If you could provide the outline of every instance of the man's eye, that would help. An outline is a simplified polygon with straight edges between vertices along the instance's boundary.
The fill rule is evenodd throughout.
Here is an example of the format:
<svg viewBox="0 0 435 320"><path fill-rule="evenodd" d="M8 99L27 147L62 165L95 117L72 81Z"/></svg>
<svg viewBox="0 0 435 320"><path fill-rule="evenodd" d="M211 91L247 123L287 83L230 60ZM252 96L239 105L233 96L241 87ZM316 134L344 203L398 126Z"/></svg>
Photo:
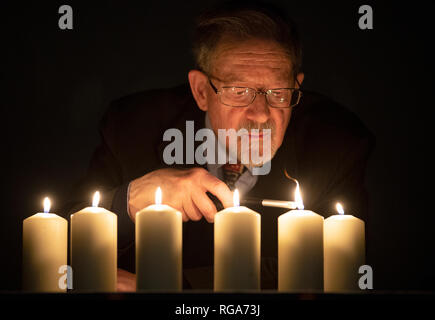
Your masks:
<svg viewBox="0 0 435 320"><path fill-rule="evenodd" d="M231 92L232 94L240 96L241 95L245 95L249 93L249 89L247 88L235 88L235 87L231 89Z"/></svg>
<svg viewBox="0 0 435 320"><path fill-rule="evenodd" d="M272 92L271 90L271 94L276 97L279 97L284 95L284 92L282 91L277 91L273 90Z"/></svg>

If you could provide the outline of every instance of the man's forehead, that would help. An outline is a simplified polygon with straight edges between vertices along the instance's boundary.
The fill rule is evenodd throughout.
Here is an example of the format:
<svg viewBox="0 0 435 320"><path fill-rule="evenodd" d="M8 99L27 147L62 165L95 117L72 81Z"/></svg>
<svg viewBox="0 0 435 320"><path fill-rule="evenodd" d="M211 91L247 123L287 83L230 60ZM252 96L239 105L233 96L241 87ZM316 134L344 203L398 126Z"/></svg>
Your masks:
<svg viewBox="0 0 435 320"><path fill-rule="evenodd" d="M248 61L251 63L257 63L259 64L268 63L287 64L289 61L289 56L282 50L267 50L259 48L248 48L244 49L240 48L235 48L232 50L230 49L222 50L218 56L218 58L223 59L233 59L239 61Z"/></svg>
<svg viewBox="0 0 435 320"><path fill-rule="evenodd" d="M290 74L292 66L289 56L281 46L273 42L261 41L246 42L241 44L233 43L221 45L217 52L215 60L215 70L231 79L227 81L238 80L244 80L236 78L246 73L251 73L256 71L260 73L265 72L273 73L276 77L288 78Z"/></svg>
<svg viewBox="0 0 435 320"><path fill-rule="evenodd" d="M262 68L252 69L252 66L243 66L236 69L230 68L223 68L218 71L219 79L223 80L226 82L255 82L263 80L267 75L269 78L269 80L280 82L288 82L290 79L290 73L282 69L273 70L266 68Z"/></svg>
<svg viewBox="0 0 435 320"><path fill-rule="evenodd" d="M215 74L221 78L228 82L251 81L261 80L262 79L267 78L274 81L289 81L291 74L291 66L288 60L286 61L271 61L267 59L252 61L250 59L243 60L221 61L223 63L215 65Z"/></svg>

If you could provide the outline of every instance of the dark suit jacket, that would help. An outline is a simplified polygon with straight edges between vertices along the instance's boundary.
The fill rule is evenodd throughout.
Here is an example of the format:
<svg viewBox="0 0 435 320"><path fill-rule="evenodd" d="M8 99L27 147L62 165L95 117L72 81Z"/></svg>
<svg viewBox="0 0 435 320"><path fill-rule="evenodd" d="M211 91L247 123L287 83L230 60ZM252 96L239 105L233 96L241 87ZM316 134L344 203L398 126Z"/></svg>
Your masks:
<svg viewBox="0 0 435 320"><path fill-rule="evenodd" d="M355 115L322 95L305 91L301 103L295 107L282 145L272 160L271 171L267 176L259 176L257 183L247 196L275 199L292 200L295 184L284 176L284 170L300 182L305 207L326 217L335 213L335 202L342 201L348 213L361 218L367 222L367 194L363 184L367 161L375 139ZM103 206L118 214L119 267L134 272L134 225L129 219L127 213L127 188L130 181L152 171L166 166L163 161L162 155L165 144L162 139L164 131L169 128L179 128L184 134L186 120L194 120L195 131L204 127L205 114L197 107L187 84L176 88L147 91L121 98L113 103L101 122L100 129L102 142L93 155L87 175L78 186L74 202L68 205L67 212L71 213L87 204L92 190L102 190ZM203 219L197 222L190 221L183 224L183 262L184 288L213 288L213 225ZM277 218L286 209L256 207L250 207L262 215L262 267L261 283L263 289L277 288Z"/></svg>

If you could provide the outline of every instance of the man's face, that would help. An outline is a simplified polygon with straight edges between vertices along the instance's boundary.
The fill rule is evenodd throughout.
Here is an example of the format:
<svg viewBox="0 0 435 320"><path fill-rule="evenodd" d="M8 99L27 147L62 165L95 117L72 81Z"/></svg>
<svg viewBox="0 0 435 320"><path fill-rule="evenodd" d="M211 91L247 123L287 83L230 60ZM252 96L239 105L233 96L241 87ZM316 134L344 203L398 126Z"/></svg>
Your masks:
<svg viewBox="0 0 435 320"><path fill-rule="evenodd" d="M212 63L211 81L218 90L224 86L249 87L258 90L264 90L278 88L289 88L297 86L292 71L292 67L288 56L277 43L263 40L250 40L242 43L224 43L218 47L215 58ZM261 129L271 129L271 157L273 157L281 144L291 116L291 108L274 108L269 106L264 95L257 95L253 103L246 107L233 107L222 104L214 91L209 84L206 93L206 106L213 129L217 135L217 129L233 129L237 130L244 128L248 130L253 129L260 129L260 135L250 135L251 146L254 140L258 140L260 148L260 156L262 153L263 138ZM238 155L240 158L240 138L238 144Z"/></svg>

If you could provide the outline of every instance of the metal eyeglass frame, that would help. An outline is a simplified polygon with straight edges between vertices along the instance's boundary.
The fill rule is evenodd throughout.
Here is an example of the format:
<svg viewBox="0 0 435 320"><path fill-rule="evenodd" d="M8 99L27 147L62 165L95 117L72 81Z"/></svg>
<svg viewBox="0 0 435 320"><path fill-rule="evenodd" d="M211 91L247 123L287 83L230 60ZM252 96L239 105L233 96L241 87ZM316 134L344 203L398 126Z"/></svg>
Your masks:
<svg viewBox="0 0 435 320"><path fill-rule="evenodd" d="M277 88L269 89L265 91L261 90L257 90L253 88L248 87L230 86L225 86L221 88L246 88L254 91L254 95L251 102L249 104L241 106L235 106L224 103L219 99L222 104L232 107L239 108L243 108L247 107L254 102L257 95L257 94L261 94L266 96L266 101L270 107L274 108L283 109L289 109L294 107L298 105L302 96L302 91L298 88ZM280 90L282 89L293 90L298 92L298 98L297 103L293 105L289 105L288 107L278 107L271 105L267 97L274 90ZM210 78L213 78L219 81L223 82L223 81L217 78L212 76L208 76L209 83L216 94L219 95L223 93L217 89L212 83ZM299 80L295 79L297 84L301 86L298 81Z"/></svg>

